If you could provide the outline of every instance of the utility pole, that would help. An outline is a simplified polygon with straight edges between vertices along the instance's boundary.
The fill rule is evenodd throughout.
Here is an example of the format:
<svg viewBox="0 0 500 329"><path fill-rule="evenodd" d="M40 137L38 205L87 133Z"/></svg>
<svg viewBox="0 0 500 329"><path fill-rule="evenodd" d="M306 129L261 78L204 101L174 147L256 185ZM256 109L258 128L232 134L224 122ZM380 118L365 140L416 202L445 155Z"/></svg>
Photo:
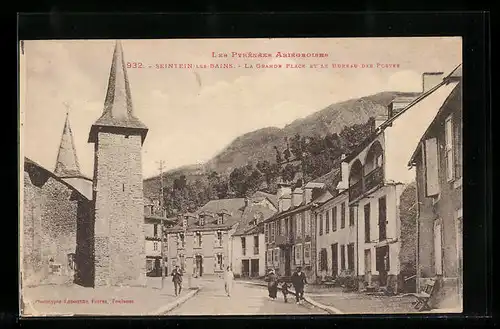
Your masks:
<svg viewBox="0 0 500 329"><path fill-rule="evenodd" d="M164 199L163 182L163 160L160 160L160 198L159 203L161 211L160 222L161 220L161 273L162 277L161 282L161 289L165 288L164 287L165 275L165 267L164 246L165 242L164 240L165 236L164 229L164 220L163 216L164 212L164 204L163 197Z"/></svg>

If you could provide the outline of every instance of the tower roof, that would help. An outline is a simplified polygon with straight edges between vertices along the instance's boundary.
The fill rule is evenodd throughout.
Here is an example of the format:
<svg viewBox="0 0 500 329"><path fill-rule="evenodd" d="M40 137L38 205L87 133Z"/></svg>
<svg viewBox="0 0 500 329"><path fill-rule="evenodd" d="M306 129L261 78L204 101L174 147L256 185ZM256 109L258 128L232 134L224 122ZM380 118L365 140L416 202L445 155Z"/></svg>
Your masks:
<svg viewBox="0 0 500 329"><path fill-rule="evenodd" d="M112 127L119 128L123 128L140 132L143 142L149 129L134 115L129 82L124 59L122 46L120 41L116 41L111 66L103 113L99 119L92 125L89 137L89 142L95 142L97 131L103 128L108 128Z"/></svg>
<svg viewBox="0 0 500 329"><path fill-rule="evenodd" d="M70 125L68 112L66 114L66 118L64 126L60 144L55 168L54 173L58 176L63 178L68 177L75 177L82 176L80 170L74 142L72 132Z"/></svg>

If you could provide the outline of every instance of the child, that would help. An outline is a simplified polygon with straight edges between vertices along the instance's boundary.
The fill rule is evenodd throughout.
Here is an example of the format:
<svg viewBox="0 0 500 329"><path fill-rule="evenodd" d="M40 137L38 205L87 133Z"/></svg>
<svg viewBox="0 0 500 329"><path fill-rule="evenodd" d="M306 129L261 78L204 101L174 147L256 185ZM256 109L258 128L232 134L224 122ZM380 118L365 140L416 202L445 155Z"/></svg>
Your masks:
<svg viewBox="0 0 500 329"><path fill-rule="evenodd" d="M291 286L286 283L288 282L283 282L282 285L281 289L283 294L285 304L286 302L287 304L287 300L288 288Z"/></svg>

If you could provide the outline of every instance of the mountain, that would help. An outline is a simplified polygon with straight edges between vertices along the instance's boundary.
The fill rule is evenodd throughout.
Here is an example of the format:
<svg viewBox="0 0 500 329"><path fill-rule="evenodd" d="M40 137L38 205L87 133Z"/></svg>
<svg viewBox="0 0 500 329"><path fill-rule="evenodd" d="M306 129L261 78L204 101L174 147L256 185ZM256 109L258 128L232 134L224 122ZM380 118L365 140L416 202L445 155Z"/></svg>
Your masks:
<svg viewBox="0 0 500 329"><path fill-rule="evenodd" d="M390 92L382 92L376 94L333 104L306 117L294 121L282 129L274 127L267 127L239 136L217 155L206 163L202 165L194 165L186 166L169 171L164 174L164 185L172 184L173 180L184 174L189 182L198 179L205 180L208 172L213 171L227 175L235 168L243 166L250 162L254 164L261 160L275 161L275 146L282 150L285 146L285 137L291 138L298 133L303 136L323 136L329 133L340 133L345 126L366 123L372 117L387 115L387 106L396 97L417 97L420 93ZM160 186L158 176L149 178L144 181L144 195L152 198L159 193Z"/></svg>

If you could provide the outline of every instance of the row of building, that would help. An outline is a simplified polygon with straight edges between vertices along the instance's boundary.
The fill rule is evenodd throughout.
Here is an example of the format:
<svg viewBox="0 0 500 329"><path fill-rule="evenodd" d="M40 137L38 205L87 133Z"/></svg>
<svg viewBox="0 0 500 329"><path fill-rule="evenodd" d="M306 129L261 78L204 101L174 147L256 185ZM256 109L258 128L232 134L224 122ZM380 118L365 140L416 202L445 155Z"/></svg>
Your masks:
<svg viewBox="0 0 500 329"><path fill-rule="evenodd" d="M290 184L280 183L276 196L260 192L248 199L213 200L193 214L184 215L175 226L167 230L167 254L169 264L179 264L189 273L196 275L211 274L223 271L226 266L231 266L237 276L263 276L269 268L276 269L281 276L290 276L298 265L303 268L310 282L320 283L350 278L356 289L366 290L383 288L396 293L421 289L426 278L437 278L439 287L435 302L442 307L460 307L463 282L462 249L462 141L461 65L447 75L440 73L423 73L423 93L394 99L388 107L386 116L375 121L372 134L355 151L342 157L330 173L293 190Z"/></svg>

